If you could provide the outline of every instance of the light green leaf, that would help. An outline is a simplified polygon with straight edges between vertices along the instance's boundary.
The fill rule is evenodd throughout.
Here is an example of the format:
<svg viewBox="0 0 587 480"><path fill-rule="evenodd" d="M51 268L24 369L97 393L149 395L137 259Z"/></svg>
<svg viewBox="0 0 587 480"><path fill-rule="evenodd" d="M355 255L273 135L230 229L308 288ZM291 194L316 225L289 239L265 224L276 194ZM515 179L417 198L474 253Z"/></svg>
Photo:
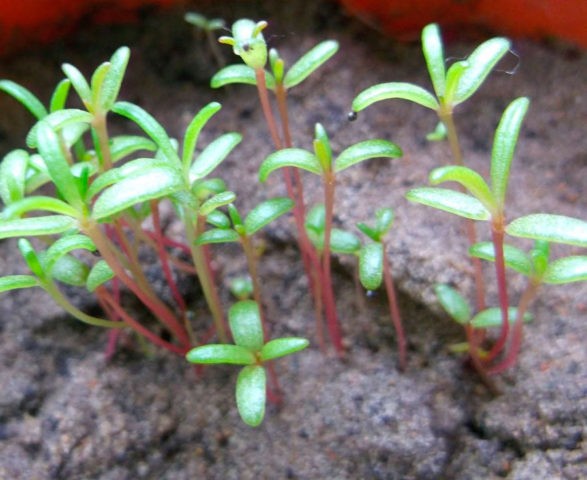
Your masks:
<svg viewBox="0 0 587 480"><path fill-rule="evenodd" d="M78 259L70 255L65 255L56 259L50 270L46 265L45 269L52 278L67 285L76 286L85 286L90 269L87 265Z"/></svg>
<svg viewBox="0 0 587 480"><path fill-rule="evenodd" d="M259 351L263 345L263 332L259 310L257 303L251 300L244 300L236 303L230 308L228 313L230 329L234 340L236 344L255 352Z"/></svg>
<svg viewBox="0 0 587 480"><path fill-rule="evenodd" d="M332 253L345 254L355 254L361 249L361 243L357 236L350 232L336 228L331 229L330 246ZM321 240L320 251L323 247L323 239L324 235L322 233Z"/></svg>
<svg viewBox="0 0 587 480"><path fill-rule="evenodd" d="M457 290L445 284L439 284L435 286L435 293L441 305L453 320L462 325L467 324L471 319L471 310L468 302Z"/></svg>
<svg viewBox="0 0 587 480"><path fill-rule="evenodd" d="M215 210L221 207L229 204L233 202L236 198L236 194L230 191L226 191L215 195L204 202L201 206L199 210L199 215L207 216Z"/></svg>
<svg viewBox="0 0 587 480"><path fill-rule="evenodd" d="M447 72L444 98L443 100L445 104L450 106L451 109L458 103L455 99L457 89L460 81L466 70L469 66L469 63L465 60L455 62L451 65Z"/></svg>
<svg viewBox="0 0 587 480"><path fill-rule="evenodd" d="M222 212L218 210L214 210L207 215L206 218L207 223L216 227L222 229L226 230L231 228L232 224L228 216Z"/></svg>
<svg viewBox="0 0 587 480"><path fill-rule="evenodd" d="M181 191L184 187L183 181L178 171L170 166L154 165L148 167L144 170L122 180L103 191L96 201L92 213L92 217L97 220L105 219L139 203L168 196Z"/></svg>
<svg viewBox="0 0 587 480"><path fill-rule="evenodd" d="M516 219L506 226L506 233L515 237L529 238L551 242L587 247L587 222L576 218L559 215L549 214L533 214Z"/></svg>
<svg viewBox="0 0 587 480"><path fill-rule="evenodd" d="M467 218L485 221L490 220L491 214L479 200L469 195L459 192L447 189L423 187L411 190L406 195L407 199L414 202L419 203Z"/></svg>
<svg viewBox="0 0 587 480"><path fill-rule="evenodd" d="M360 142L349 147L342 152L335 160L335 172L339 172L356 164L363 161L374 158L398 158L403 154L402 150L395 144L389 141L377 139L373 139Z"/></svg>
<svg viewBox="0 0 587 480"><path fill-rule="evenodd" d="M51 98L50 103L50 112L55 112L64 109L70 89L71 85L71 81L68 79L63 79L57 86L54 91Z"/></svg>
<svg viewBox="0 0 587 480"><path fill-rule="evenodd" d="M495 134L492 152L491 169L491 182L495 200L502 208L505 204L505 200L508 184L510 169L522 123L528 109L529 101L526 97L520 97L512 102L506 109L500 121Z"/></svg>
<svg viewBox="0 0 587 480"><path fill-rule="evenodd" d="M39 140L38 129L41 124L48 124L53 131L57 132L61 131L65 132L71 127L75 128L76 135L80 132L87 130L93 119L93 115L84 110L74 109L64 109L52 113L47 116L41 121L34 125L27 135L26 142L29 147L34 148L39 147Z"/></svg>
<svg viewBox="0 0 587 480"><path fill-rule="evenodd" d="M376 229L382 237L384 235L391 229L394 221L394 214L392 208L381 208L376 211Z"/></svg>
<svg viewBox="0 0 587 480"><path fill-rule="evenodd" d="M553 284L563 284L580 281L587 281L587 256L569 256L554 261L549 264L545 272L543 279L544 283Z"/></svg>
<svg viewBox="0 0 587 480"><path fill-rule="evenodd" d="M90 87L87 81L81 72L74 66L70 64L63 64L62 69L66 76L71 82L72 85L87 108L91 106L92 95Z"/></svg>
<svg viewBox="0 0 587 480"><path fill-rule="evenodd" d="M118 96L120 89L123 80L130 55L130 51L128 47L120 47L112 56L109 63L110 67L107 71L99 90L98 103L102 111L106 112L110 110L114 104Z"/></svg>
<svg viewBox="0 0 587 480"><path fill-rule="evenodd" d="M28 239L24 238L20 238L17 243L18 248L25 262L31 271L43 284L46 279L46 274L39 257L32 244Z"/></svg>
<svg viewBox="0 0 587 480"><path fill-rule="evenodd" d="M231 152L242 140L242 136L237 133L227 133L216 139L207 146L195 160L191 166L189 172L189 178L190 184L204 177L213 171Z"/></svg>
<svg viewBox="0 0 587 480"><path fill-rule="evenodd" d="M504 245L504 253L506 266L526 276L531 276L533 273L532 263L526 253L522 250L516 247L509 245ZM470 247L469 254L474 257L493 262L495 261L495 252L493 242L479 242Z"/></svg>
<svg viewBox="0 0 587 480"><path fill-rule="evenodd" d="M124 135L122 136L117 136L111 139L110 150L111 157L113 162L116 162L129 156L130 155L143 150L153 152L157 149L156 145L150 140L141 136Z"/></svg>
<svg viewBox="0 0 587 480"><path fill-rule="evenodd" d="M286 89L292 88L300 83L316 70L336 53L339 47L338 42L330 40L321 43L314 47L293 64L286 74L284 81L284 85Z"/></svg>
<svg viewBox="0 0 587 480"><path fill-rule="evenodd" d="M211 88L219 88L231 84L239 83L241 84L256 85L257 82L255 72L251 67L243 64L238 64L225 67L216 73L211 80ZM271 90L275 90L275 79L272 74L266 71L265 73L266 87Z"/></svg>
<svg viewBox="0 0 587 480"><path fill-rule="evenodd" d="M26 176L29 159L29 154L25 150L20 149L12 151L6 155L0 164L0 197L5 205L8 205L23 198L25 193Z"/></svg>
<svg viewBox="0 0 587 480"><path fill-rule="evenodd" d="M223 243L240 242L240 236L235 230L222 228L216 228L214 229L208 230L203 233L198 237L196 241L196 245L216 244Z"/></svg>
<svg viewBox="0 0 587 480"><path fill-rule="evenodd" d="M73 234L62 237L55 241L46 251L43 259L45 268L47 271L51 271L56 263L60 258L74 250L82 249L92 252L96 251L96 247L91 239L85 235L77 234Z"/></svg>
<svg viewBox="0 0 587 480"><path fill-rule="evenodd" d="M91 269L87 277L86 282L86 288L89 292L93 292L100 286L112 279L115 275L110 267L105 260L99 260Z"/></svg>
<svg viewBox="0 0 587 480"><path fill-rule="evenodd" d="M244 223L246 234L249 236L254 234L277 218L290 211L294 206L294 202L289 198L284 198L280 197L267 200L254 207L246 217Z"/></svg>
<svg viewBox="0 0 587 480"><path fill-rule="evenodd" d="M264 362L295 353L309 347L309 342L307 339L294 337L288 337L286 338L279 338L270 341L263 346L260 353L260 358L262 362Z"/></svg>
<svg viewBox="0 0 587 480"><path fill-rule="evenodd" d="M255 427L261 424L263 420L265 412L266 394L266 373L263 367L255 365L250 365L243 368L237 377L236 394L237 409L243 421L250 426Z"/></svg>
<svg viewBox="0 0 587 480"><path fill-rule="evenodd" d="M74 217L78 217L78 212L68 204L56 198L45 196L30 196L9 204L2 213L1 217L4 219L12 219L21 217L23 214L35 211L45 211Z"/></svg>
<svg viewBox="0 0 587 480"><path fill-rule="evenodd" d="M502 324L502 317L500 308L492 307L478 313L471 321L472 326L475 328L489 328L500 327ZM511 325L515 324L517 316L517 308L511 306L508 310L508 320ZM530 322L534 317L527 311L524 316L524 323Z"/></svg>
<svg viewBox="0 0 587 480"><path fill-rule="evenodd" d="M188 126L185 133L184 138L182 156L182 163L184 171L188 171L193 159L194 154L199 136L202 130L209 120L221 109L221 105L217 102L211 102L201 109L194 117Z"/></svg>
<svg viewBox="0 0 587 480"><path fill-rule="evenodd" d="M508 51L510 47L510 43L507 39L498 37L489 40L478 46L467 59L468 66L461 77L456 90L454 98L455 104L461 103L475 93L493 68Z"/></svg>
<svg viewBox="0 0 587 480"><path fill-rule="evenodd" d="M39 282L34 276L28 275L11 275L9 276L0 277L0 293L12 290L34 287L39 286Z"/></svg>
<svg viewBox="0 0 587 480"><path fill-rule="evenodd" d="M3 91L11 96L20 103L39 121L49 114L48 113L45 107L33 93L24 87L10 80L0 80L0 91Z"/></svg>
<svg viewBox="0 0 587 480"><path fill-rule="evenodd" d="M77 228L77 224L76 220L68 216L58 215L51 215L53 216L31 217L0 222L0 239L4 238L21 237L29 237L56 234L62 233L68 230Z"/></svg>
<svg viewBox="0 0 587 480"><path fill-rule="evenodd" d="M424 89L411 83L399 82L389 82L375 85L366 89L356 96L352 103L352 110L357 113L375 102L390 99L404 99L421 105L436 111L439 107L438 101L431 93Z"/></svg>
<svg viewBox="0 0 587 480"><path fill-rule="evenodd" d="M294 167L303 169L318 175L322 175L322 168L316 156L309 151L297 148L290 148L277 151L269 155L262 163L259 170L259 180L262 182L266 181L269 175L274 171L280 168L287 167Z"/></svg>
<svg viewBox="0 0 587 480"><path fill-rule="evenodd" d="M444 96L445 90L445 81L446 77L442 38L441 37L439 28L437 24L428 24L422 31L422 47L428 70L437 97L440 98Z"/></svg>
<svg viewBox="0 0 587 480"><path fill-rule="evenodd" d="M191 349L186 355L186 359L191 363L202 364L223 364L250 365L255 363L255 355L249 350L241 346L236 345L216 344L210 344Z"/></svg>
<svg viewBox="0 0 587 480"><path fill-rule="evenodd" d="M383 270L384 252L382 244L377 242L370 243L362 247L359 253L359 275L361 283L366 290L375 290L381 285L383 276Z"/></svg>

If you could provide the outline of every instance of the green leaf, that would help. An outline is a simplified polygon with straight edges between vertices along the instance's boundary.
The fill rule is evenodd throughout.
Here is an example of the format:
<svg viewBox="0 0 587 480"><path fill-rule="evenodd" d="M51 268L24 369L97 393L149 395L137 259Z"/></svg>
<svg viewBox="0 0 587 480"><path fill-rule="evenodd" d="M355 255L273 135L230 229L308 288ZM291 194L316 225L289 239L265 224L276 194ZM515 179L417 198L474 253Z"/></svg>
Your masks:
<svg viewBox="0 0 587 480"><path fill-rule="evenodd" d="M257 82L255 72L252 67L242 64L235 64L223 68L214 75L211 80L211 88L219 88L227 85L236 83L240 84L255 85ZM265 77L266 87L271 90L275 90L275 77L270 73L265 71Z"/></svg>
<svg viewBox="0 0 587 480"><path fill-rule="evenodd" d="M125 135L121 136L118 136L111 139L110 150L111 157L113 162L116 162L129 156L139 151L147 151L154 152L157 148L153 141L141 136Z"/></svg>
<svg viewBox="0 0 587 480"><path fill-rule="evenodd" d="M422 47L428 70L437 97L440 98L444 96L446 75L445 68L445 63L442 40L439 28L437 24L428 24L422 31Z"/></svg>
<svg viewBox="0 0 587 480"><path fill-rule="evenodd" d="M130 55L130 51L128 47L120 47L112 56L109 63L110 67L107 71L99 90L98 103L102 111L106 112L110 110L114 104L118 96L120 89L123 80Z"/></svg>
<svg viewBox="0 0 587 480"><path fill-rule="evenodd" d="M255 352L259 351L263 345L263 333L258 304L251 300L244 300L236 303L230 308L228 313L230 329L234 340L236 344Z"/></svg>
<svg viewBox="0 0 587 480"><path fill-rule="evenodd" d="M28 275L11 275L9 276L0 277L0 293L12 290L21 289L40 286L38 280L34 276Z"/></svg>
<svg viewBox="0 0 587 480"><path fill-rule="evenodd" d="M269 175L277 169L285 167L294 167L306 170L317 175L322 175L322 168L316 156L309 151L297 148L290 148L277 151L269 155L262 163L259 170L259 180L262 182L266 181Z"/></svg>
<svg viewBox="0 0 587 480"><path fill-rule="evenodd" d="M356 225L359 230L369 238L375 242L380 242L381 240L381 234L377 229L370 226L364 223L360 222Z"/></svg>
<svg viewBox="0 0 587 480"><path fill-rule="evenodd" d="M92 95L90 87L87 81L81 72L77 68L70 64L62 64L62 69L65 74L70 81L72 85L87 108L91 106Z"/></svg>
<svg viewBox="0 0 587 480"><path fill-rule="evenodd" d="M384 236L391 228L393 224L394 220L394 214L392 208L382 208L376 211L376 229L379 233L380 237Z"/></svg>
<svg viewBox="0 0 587 480"><path fill-rule="evenodd" d="M476 172L468 167L460 166L445 166L436 168L430 173L429 182L433 185L449 181L457 182L464 187L483 204L486 209L496 214L496 209L495 200L489 187L483 178Z"/></svg>
<svg viewBox="0 0 587 480"><path fill-rule="evenodd" d="M46 280L46 274L44 270L38 255L31 243L31 242L24 238L20 238L17 243L20 252L27 265L33 274L37 276L42 282Z"/></svg>
<svg viewBox="0 0 587 480"><path fill-rule="evenodd" d="M0 80L0 91L4 91L19 102L38 120L42 119L49 114L44 106L34 94L24 87L10 80Z"/></svg>
<svg viewBox="0 0 587 480"><path fill-rule="evenodd" d="M397 145L389 141L377 139L373 139L360 142L349 147L342 152L335 160L335 172L339 172L356 164L363 161L374 158L397 158L402 156L403 152Z"/></svg>
<svg viewBox="0 0 587 480"><path fill-rule="evenodd" d="M455 105L462 102L475 93L493 68L508 51L510 47L510 43L507 39L498 37L489 40L478 46L467 59L468 66L460 79L454 97Z"/></svg>
<svg viewBox="0 0 587 480"><path fill-rule="evenodd" d="M532 263L526 253L522 250L516 247L509 245L504 245L504 253L506 266L528 277L534 274ZM470 247L469 254L474 257L488 261L495 262L495 252L493 242L479 242Z"/></svg>
<svg viewBox="0 0 587 480"><path fill-rule="evenodd" d="M553 284L563 284L580 281L587 281L587 256L569 256L554 261L549 264L545 272L543 279L544 283Z"/></svg>
<svg viewBox="0 0 587 480"><path fill-rule="evenodd" d="M229 204L233 202L236 198L236 194L231 191L226 191L215 195L204 202L201 206L198 213L203 216L207 216L215 210L221 207Z"/></svg>
<svg viewBox="0 0 587 480"><path fill-rule="evenodd" d="M62 233L71 229L77 228L77 224L76 220L68 216L58 215L51 215L53 216L33 217L4 221L0 223L0 239L16 237L27 237L57 234Z"/></svg>
<svg viewBox="0 0 587 480"><path fill-rule="evenodd" d="M85 286L90 269L87 265L78 259L70 255L65 255L60 257L52 264L52 268L50 269L45 265L45 269L52 278L67 285L76 286Z"/></svg>
<svg viewBox="0 0 587 480"><path fill-rule="evenodd" d="M382 100L393 99L402 99L414 102L435 111L439 108L438 102L434 96L426 90L410 83L400 82L389 82L375 85L366 89L356 96L352 103L352 108L354 112L359 112L374 103Z"/></svg>
<svg viewBox="0 0 587 480"><path fill-rule="evenodd" d="M587 222L576 218L559 215L547 214L533 214L513 220L505 229L506 233L512 236L565 244L587 247Z"/></svg>
<svg viewBox="0 0 587 480"><path fill-rule="evenodd" d="M288 337L286 338L282 338L271 340L262 347L260 354L261 361L264 362L295 353L309 347L309 342L307 339L294 337Z"/></svg>
<svg viewBox="0 0 587 480"><path fill-rule="evenodd" d="M190 184L204 177L213 171L231 152L242 140L242 136L237 133L227 133L216 139L207 146L195 160L191 166L189 172L189 178Z"/></svg>
<svg viewBox="0 0 587 480"><path fill-rule="evenodd" d="M41 124L48 124L53 131L57 132L61 131L65 133L69 127L75 127L75 133L86 131L93 119L93 115L84 110L76 109L65 109L51 113L33 127L27 135L26 144L33 149L39 147L39 140L38 129Z"/></svg>
<svg viewBox="0 0 587 480"><path fill-rule="evenodd" d="M240 242L240 236L235 230L222 228L216 228L203 232L197 239L195 243L197 245L216 244L221 243Z"/></svg>
<svg viewBox="0 0 587 480"><path fill-rule="evenodd" d="M423 187L411 190L406 194L406 198L411 201L433 207L456 215L475 220L490 220L491 214L479 200L469 195L459 192L447 189Z"/></svg>
<svg viewBox="0 0 587 480"><path fill-rule="evenodd" d="M467 324L471 319L471 310L468 302L457 290L445 284L439 284L435 286L435 293L441 305L453 320L462 325Z"/></svg>
<svg viewBox="0 0 587 480"><path fill-rule="evenodd" d="M12 203L2 212L2 218L6 219L19 218L24 214L34 211L43 211L67 215L73 217L77 217L78 213L76 210L66 203L56 198L44 196L31 196Z"/></svg>
<svg viewBox="0 0 587 480"><path fill-rule="evenodd" d="M249 350L241 346L236 345L216 344L211 344L193 348L186 354L186 358L190 363L203 364L223 364L250 365L256 363L255 355Z"/></svg>
<svg viewBox="0 0 587 480"><path fill-rule="evenodd" d="M383 276L383 270L384 252L382 244L377 242L370 243L362 247L359 254L359 276L361 283L365 289L370 290L378 289L381 284Z"/></svg>
<svg viewBox="0 0 587 480"><path fill-rule="evenodd" d="M261 203L252 209L245 219L244 223L246 234L249 236L254 234L277 218L290 211L294 206L294 202L289 198L284 198L280 197L267 200Z"/></svg>
<svg viewBox="0 0 587 480"><path fill-rule="evenodd" d="M329 59L337 52L339 47L338 42L330 40L321 43L314 47L293 64L286 74L284 80L284 85L286 89L292 88L303 81Z"/></svg>
<svg viewBox="0 0 587 480"><path fill-rule="evenodd" d="M211 178L207 179L203 179L195 182L191 185L191 190L198 200L203 201L212 195L215 195L223 192L227 189L226 184L222 179L218 178Z"/></svg>
<svg viewBox="0 0 587 480"><path fill-rule="evenodd" d="M5 205L9 205L14 202L20 200L24 197L25 192L26 176L29 159L29 154L25 150L19 149L13 151L6 155L0 164L0 197Z"/></svg>
<svg viewBox="0 0 587 480"><path fill-rule="evenodd" d="M176 150L165 130L156 119L142 108L129 102L117 102L112 106L111 111L132 121L138 125L159 147L166 158L171 161L175 160L179 161Z"/></svg>
<svg viewBox="0 0 587 480"><path fill-rule="evenodd" d="M426 135L426 140L431 141L429 142L443 141L447 139L447 132L445 124L442 122L438 122L434 130L430 132Z"/></svg>
<svg viewBox="0 0 587 480"><path fill-rule="evenodd" d="M253 287L253 283L250 277L246 276L247 277L238 277L231 280L229 288L232 294L239 300L247 300L253 295L254 291Z"/></svg>
<svg viewBox="0 0 587 480"><path fill-rule="evenodd" d="M355 254L361 249L361 243L357 236L350 232L336 228L331 229L330 246L332 253L345 254ZM322 234L320 249L320 251L323 247L323 239L324 235Z"/></svg>
<svg viewBox="0 0 587 480"><path fill-rule="evenodd" d="M214 210L207 215L206 218L207 223L220 229L226 230L231 228L232 224L230 220L227 215L222 212L218 210Z"/></svg>
<svg viewBox="0 0 587 480"><path fill-rule="evenodd" d="M168 165L155 164L146 168L132 176L127 177L103 191L96 201L92 213L92 217L97 220L112 216L136 204L150 200L169 196L182 190L184 186L181 176L176 169Z"/></svg>
<svg viewBox="0 0 587 480"><path fill-rule="evenodd" d="M184 138L182 156L182 164L185 171L188 171L193 159L194 154L199 136L202 130L209 120L221 109L221 105L217 102L211 102L201 109L194 117L188 126L185 133Z"/></svg>
<svg viewBox="0 0 587 480"><path fill-rule="evenodd" d="M512 102L506 109L501 119L496 131L492 150L491 169L491 180L495 201L503 208L505 201L511 164L522 123L528 109L529 101L526 97L520 97Z"/></svg>
<svg viewBox="0 0 587 480"><path fill-rule="evenodd" d="M73 234L62 237L55 241L47 250L44 257L44 266L47 271L51 271L56 263L60 258L74 250L82 249L92 252L96 251L96 247L91 239L85 235L77 234Z"/></svg>
<svg viewBox="0 0 587 480"><path fill-rule="evenodd" d="M108 62L103 62L94 72L91 78L90 82L90 86L92 94L92 101L90 110L96 113L104 114L102 109L99 100L100 92L105 78L107 74L111 67L111 64Z"/></svg>
<svg viewBox="0 0 587 480"><path fill-rule="evenodd" d="M263 420L265 412L266 394L266 373L263 367L255 365L250 365L243 368L237 377L236 394L237 409L243 421L250 426L255 427L261 424Z"/></svg>
<svg viewBox="0 0 587 480"><path fill-rule="evenodd" d="M325 205L321 203L316 205L307 213L305 221L305 225L306 229L310 229L319 232L323 232L325 227Z"/></svg>
<svg viewBox="0 0 587 480"><path fill-rule="evenodd" d="M500 327L502 323L501 309L497 307L492 307L478 313L471 321L471 325L475 328L487 328ZM511 326L515 323L517 316L517 308L511 306L508 310L508 320ZM530 313L526 312L524 316L524 323L530 322L533 318L533 317Z"/></svg>
<svg viewBox="0 0 587 480"><path fill-rule="evenodd" d="M445 91L443 103L450 106L451 110L457 103L455 99L457 89L461 78L470 64L465 60L461 61L458 61L452 64L447 71Z"/></svg>
<svg viewBox="0 0 587 480"><path fill-rule="evenodd" d="M42 121L38 124L38 129L37 134L39 151L44 160L50 176L53 182L67 203L79 211L82 208L83 204L78 186L78 183L72 174L68 163L63 153L58 136L46 122Z"/></svg>
<svg viewBox="0 0 587 480"><path fill-rule="evenodd" d="M110 267L105 260L99 260L91 269L86 279L86 288L89 292L93 292L100 286L112 279L115 275Z"/></svg>
<svg viewBox="0 0 587 480"><path fill-rule="evenodd" d="M54 91L51 98L50 103L50 112L55 112L64 109L70 89L71 85L71 81L68 79L63 79L57 86Z"/></svg>

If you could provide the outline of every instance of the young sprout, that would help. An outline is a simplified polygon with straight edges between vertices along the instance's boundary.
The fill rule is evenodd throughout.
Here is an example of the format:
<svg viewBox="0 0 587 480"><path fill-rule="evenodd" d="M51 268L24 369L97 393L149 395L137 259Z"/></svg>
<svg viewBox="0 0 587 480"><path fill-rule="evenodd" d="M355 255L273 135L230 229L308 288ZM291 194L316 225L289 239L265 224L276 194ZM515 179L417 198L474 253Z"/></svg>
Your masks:
<svg viewBox="0 0 587 480"><path fill-rule="evenodd" d="M235 345L213 344L197 347L189 351L186 356L189 362L199 364L231 364L244 366L238 375L236 387L236 399L238 411L243 421L248 425L254 427L259 426L263 420L265 413L267 376L266 372L267 362L305 349L310 344L306 339L295 337L287 337L271 340L265 343L258 304L250 299L235 303L229 310L229 325Z"/></svg>
<svg viewBox="0 0 587 480"><path fill-rule="evenodd" d="M195 12L187 12L184 17L185 21L196 27L204 33L209 47L215 60L219 67L222 67L225 63L221 53L218 48L217 42L214 36L214 31L226 29L225 21L219 18L215 18L209 19L203 15Z"/></svg>

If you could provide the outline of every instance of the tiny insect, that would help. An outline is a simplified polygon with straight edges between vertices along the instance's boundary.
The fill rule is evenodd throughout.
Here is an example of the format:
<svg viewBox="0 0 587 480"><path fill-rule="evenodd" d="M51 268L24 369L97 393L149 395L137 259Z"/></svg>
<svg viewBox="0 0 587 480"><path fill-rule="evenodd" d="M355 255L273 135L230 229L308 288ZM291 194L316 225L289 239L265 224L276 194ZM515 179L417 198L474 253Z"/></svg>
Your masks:
<svg viewBox="0 0 587 480"><path fill-rule="evenodd" d="M352 111L348 113L347 117L348 121L352 122L356 120L358 116L357 112L353 111Z"/></svg>

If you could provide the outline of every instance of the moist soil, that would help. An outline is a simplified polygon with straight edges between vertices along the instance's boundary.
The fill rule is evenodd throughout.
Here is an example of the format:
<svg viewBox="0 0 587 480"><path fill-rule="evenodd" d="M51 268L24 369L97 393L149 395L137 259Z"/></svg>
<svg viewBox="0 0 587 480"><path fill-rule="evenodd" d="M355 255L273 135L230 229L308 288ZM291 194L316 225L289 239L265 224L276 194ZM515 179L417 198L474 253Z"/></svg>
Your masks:
<svg viewBox="0 0 587 480"><path fill-rule="evenodd" d="M313 341L309 350L274 363L285 395L282 405L270 404L263 425L250 429L239 420L234 399L235 369L221 366L198 372L181 358L141 345L130 333L120 340L114 357L105 358L108 332L80 324L63 314L42 291L15 291L0 299L0 478L8 480L89 479L111 480L140 479L587 479L587 283L545 288L532 306L535 320L528 325L518 365L494 379L502 394L493 396L463 359L450 353L448 346L464 340L463 331L442 314L431 290L436 282L450 283L473 298L473 283L462 221L405 201L405 191L425 183L432 167L450 162L447 144L426 142L425 135L437 125L434 113L402 101L384 101L361 112L355 123L346 121L351 101L360 90L381 81L408 81L429 87L420 46L394 43L326 2L230 2L204 11L231 21L243 15L270 20L266 37L289 63L321 40L338 39L341 51L307 81L290 92L295 145L310 149L314 123L321 122L329 133L336 153L355 141L377 137L392 139L405 150L402 159L371 161L341 173L337 189L336 225L351 230L357 221L368 221L379 206L392 206L397 216L389 241L389 256L397 283L408 340L408 369L400 374L395 341L383 292L358 297L353 281L353 259L335 259L335 291L347 352L344 361L316 347L314 312L289 219L279 222L264 232L261 271L267 314L274 335L306 336ZM129 27L94 27L51 47L1 61L0 76L19 82L46 100L61 75L59 65L69 61L87 74L123 43L133 50L121 97L145 107L178 139L197 110L214 99L224 106L202 135L204 144L224 131L241 131L245 139L218 171L237 194L239 208L245 212L261 199L284 194L278 174L265 185L256 183L256 168L272 149L253 87L236 86L213 92L207 82L216 67L205 43L182 21L182 11L160 15L145 14L140 24ZM508 213L511 218L533 212L553 212L586 219L587 195L587 55L567 45L516 40L511 53L479 92L455 112L467 163L487 174L493 133L504 107L519 95L532 99L512 169ZM0 148L3 154L22 145L33 120L8 96L0 97ZM222 286L245 268L236 248L215 248ZM13 240L0 242L0 274L25 273ZM454 60L468 54L475 44L462 39L447 44L448 55ZM185 295L206 320L198 288L186 280ZM71 289L74 301L89 312L101 313L91 298ZM309 203L320 201L318 185L305 175ZM511 274L511 300L517 300L525 283ZM111 130L128 132L128 124L112 116ZM585 254L578 249L556 247L552 255ZM489 301L495 304L491 267L487 266ZM170 220L167 232L179 235L179 226Z"/></svg>

